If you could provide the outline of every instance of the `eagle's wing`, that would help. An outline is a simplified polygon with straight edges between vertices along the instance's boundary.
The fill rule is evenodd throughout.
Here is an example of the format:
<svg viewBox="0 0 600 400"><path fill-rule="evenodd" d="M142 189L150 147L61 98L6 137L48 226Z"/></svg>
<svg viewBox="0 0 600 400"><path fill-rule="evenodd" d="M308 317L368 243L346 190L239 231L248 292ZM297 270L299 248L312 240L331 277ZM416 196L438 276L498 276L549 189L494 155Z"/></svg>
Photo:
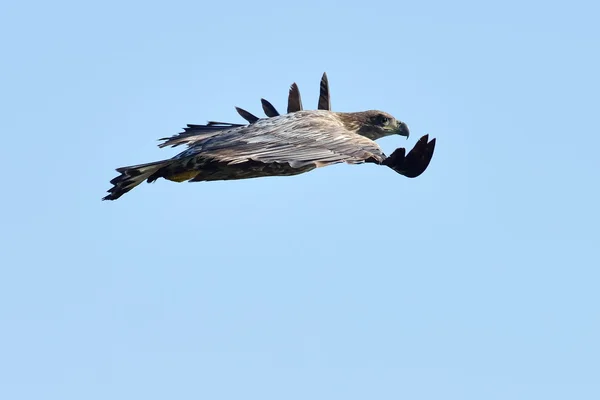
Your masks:
<svg viewBox="0 0 600 400"><path fill-rule="evenodd" d="M346 130L341 122L334 114L320 111L304 111L267 119L262 119L253 124L222 132L209 136L188 137L182 138L178 136L165 143L177 141L177 144L186 143L191 147L175 157L179 159L187 159L191 157L199 157L203 159L209 159L231 165L252 161L264 163L286 163L295 168L303 167L311 164L317 167L343 162L354 164L369 161L380 163L386 158L379 146L372 140Z"/></svg>
<svg viewBox="0 0 600 400"><path fill-rule="evenodd" d="M299 111L303 111L301 97L297 84L293 83L290 88L288 98L288 103L287 112L290 113ZM275 117L281 115L277 110L270 102L263 98L261 98L261 104L264 111L267 117ZM236 109L240 115L250 123L256 122L259 118L247 111L236 106Z"/></svg>
<svg viewBox="0 0 600 400"><path fill-rule="evenodd" d="M327 74L323 73L320 85L320 92L318 104L318 109L331 111L331 106L329 86ZM294 82L290 88L288 98L288 105L287 109L288 113L302 111L303 109L301 97L298 85ZM261 102L264 111L267 117L272 117L279 116L279 113L271 103L263 98ZM244 118L250 122L254 122L245 117Z"/></svg>
<svg viewBox="0 0 600 400"><path fill-rule="evenodd" d="M158 145L161 148L168 146L175 147L183 143L188 143L191 137L195 140L198 140L202 138L207 138L229 130L245 126L247 126L242 124L227 123L223 122L209 121L206 125L188 124L186 125L188 126L182 129L185 131L171 137L168 137L157 139L167 141Z"/></svg>
<svg viewBox="0 0 600 400"><path fill-rule="evenodd" d="M405 148L398 148L381 163L391 168L400 174L410 178L414 178L422 174L427 168L433 156L436 142L435 138L430 141L429 142L428 135L424 135L407 155Z"/></svg>
<svg viewBox="0 0 600 400"><path fill-rule="evenodd" d="M289 89L287 112L289 113L293 112L302 111L303 109L301 97L298 85L294 82ZM320 94L318 104L318 110L331 110L330 96L328 79L326 73L324 73L320 83ZM264 112L267 117L275 117L281 115L277 110L270 102L263 98L261 98L261 104ZM240 115L250 123L256 122L259 118L247 111L236 106L236 109Z"/></svg>

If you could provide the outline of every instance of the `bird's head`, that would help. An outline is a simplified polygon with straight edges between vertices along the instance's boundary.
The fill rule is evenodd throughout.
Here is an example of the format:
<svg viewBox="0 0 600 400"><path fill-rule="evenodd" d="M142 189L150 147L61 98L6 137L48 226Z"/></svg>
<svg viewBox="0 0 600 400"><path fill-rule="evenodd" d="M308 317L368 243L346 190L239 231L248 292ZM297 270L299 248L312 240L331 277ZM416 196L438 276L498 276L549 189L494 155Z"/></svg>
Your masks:
<svg viewBox="0 0 600 400"><path fill-rule="evenodd" d="M349 128L357 133L370 139L375 140L383 137L397 134L409 138L409 128L405 123L396 119L391 114L376 110L369 111L349 113L340 113L341 118L344 123Z"/></svg>

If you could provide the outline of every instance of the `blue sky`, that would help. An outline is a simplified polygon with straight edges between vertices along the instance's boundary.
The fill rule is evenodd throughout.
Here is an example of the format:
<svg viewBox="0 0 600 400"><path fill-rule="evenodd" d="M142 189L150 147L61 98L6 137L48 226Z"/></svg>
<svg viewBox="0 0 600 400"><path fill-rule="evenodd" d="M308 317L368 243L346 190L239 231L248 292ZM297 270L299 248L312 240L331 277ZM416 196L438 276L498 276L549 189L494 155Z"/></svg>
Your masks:
<svg viewBox="0 0 600 400"><path fill-rule="evenodd" d="M598 186L600 31L597 25L598 5L592 2L344 2L190 2L85 2L60 1L4 3L0 11L0 96L3 173L0 288L0 397L8 399L162 399L167 398L248 399L509 399L600 399L599 191ZM261 96L284 110L289 84L298 82L306 108L316 108L319 79L324 70L329 74L334 111L381 109L408 123L414 135L407 141L397 136L379 141L386 154L401 146L412 147L422 133L438 137L436 154L427 172L411 181L384 167L337 165L294 177L192 184L161 181L141 186L115 202L100 202L117 167L171 157L176 151L156 148L156 139L176 133L186 124L217 120L242 122L233 105L259 114Z"/></svg>

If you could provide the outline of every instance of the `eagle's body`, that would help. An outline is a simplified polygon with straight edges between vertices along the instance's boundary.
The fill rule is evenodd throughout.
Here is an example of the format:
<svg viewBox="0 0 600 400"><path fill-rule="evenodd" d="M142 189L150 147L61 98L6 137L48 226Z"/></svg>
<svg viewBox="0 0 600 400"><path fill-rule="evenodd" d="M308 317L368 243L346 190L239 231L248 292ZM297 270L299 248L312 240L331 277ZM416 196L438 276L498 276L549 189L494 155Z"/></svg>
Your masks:
<svg viewBox="0 0 600 400"><path fill-rule="evenodd" d="M242 163L250 159L268 164L274 162L285 162L295 169L309 165L322 166L337 162L360 163L372 157L379 161L383 161L383 155L378 145L369 139L356 133L351 125L352 115L341 117L342 113L318 110L302 111L259 120L253 124L222 131L183 137L173 136L160 146L178 145L184 143L190 148L174 158L185 158L199 155L203 158L210 158L231 164Z"/></svg>
<svg viewBox="0 0 600 400"><path fill-rule="evenodd" d="M407 176L417 176L426 168L433 153L435 139L428 143L426 135L420 142L423 161L413 160L412 166L404 161L411 156L404 157L404 149L399 149L388 159L373 140L392 134L408 135L408 127L388 114L380 111L370 111L354 113L340 113L327 110L293 111L281 116L267 101L263 100L264 111L274 116L260 120L244 110L237 110L252 123L246 125L219 123L210 123L206 125L188 125L184 132L164 140L160 147L185 145L189 147L171 159L116 169L122 174L111 181L114 185L104 200L115 200L145 180L152 182L159 178L175 181L205 181L241 179L268 176L283 176L300 174L316 168L342 162L353 164L368 162L387 165ZM301 102L296 85L294 98L295 109L301 110ZM319 101L320 106L328 101L328 97Z"/></svg>

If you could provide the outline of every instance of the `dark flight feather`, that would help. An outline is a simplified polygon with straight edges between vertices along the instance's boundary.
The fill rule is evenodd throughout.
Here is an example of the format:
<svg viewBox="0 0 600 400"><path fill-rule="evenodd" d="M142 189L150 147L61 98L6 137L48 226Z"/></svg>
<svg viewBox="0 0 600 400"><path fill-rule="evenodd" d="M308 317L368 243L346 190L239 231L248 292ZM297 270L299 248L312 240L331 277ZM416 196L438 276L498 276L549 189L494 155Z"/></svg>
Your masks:
<svg viewBox="0 0 600 400"><path fill-rule="evenodd" d="M259 118L247 111L241 108L237 107L235 107L235 108L242 118L243 118L251 124L259 120Z"/></svg>
<svg viewBox="0 0 600 400"><path fill-rule="evenodd" d="M289 92L287 113L291 113L303 110L300 92L297 84L293 83L291 86Z"/></svg>
<svg viewBox="0 0 600 400"><path fill-rule="evenodd" d="M275 108L270 102L263 98L261 98L261 102L264 113L269 117L275 117L280 115L278 111Z"/></svg>
<svg viewBox="0 0 600 400"><path fill-rule="evenodd" d="M191 124L187 124L187 127L183 128L184 132L178 134L170 137L159 138L158 140L167 142L158 145L158 147L163 148L167 146L175 147L185 142L186 139L190 137L208 137L213 136L219 132L220 132L232 129L247 125L213 121L209 121L206 125Z"/></svg>
<svg viewBox="0 0 600 400"><path fill-rule="evenodd" d="M230 129L235 127L244 126L244 124L224 123L218 123L211 121L204 125L192 124L187 124L187 127L182 129L185 131L214 131Z"/></svg>
<svg viewBox="0 0 600 400"><path fill-rule="evenodd" d="M321 80L320 85L320 94L318 104L318 109L323 110L331 110L330 96L328 78L326 73L324 73Z"/></svg>
<svg viewBox="0 0 600 400"><path fill-rule="evenodd" d="M435 138L428 142L428 135L424 135L407 155L405 155L405 148L398 148L389 156L382 163L400 174L410 178L415 178L422 174L427 168L433 156L436 142Z"/></svg>

